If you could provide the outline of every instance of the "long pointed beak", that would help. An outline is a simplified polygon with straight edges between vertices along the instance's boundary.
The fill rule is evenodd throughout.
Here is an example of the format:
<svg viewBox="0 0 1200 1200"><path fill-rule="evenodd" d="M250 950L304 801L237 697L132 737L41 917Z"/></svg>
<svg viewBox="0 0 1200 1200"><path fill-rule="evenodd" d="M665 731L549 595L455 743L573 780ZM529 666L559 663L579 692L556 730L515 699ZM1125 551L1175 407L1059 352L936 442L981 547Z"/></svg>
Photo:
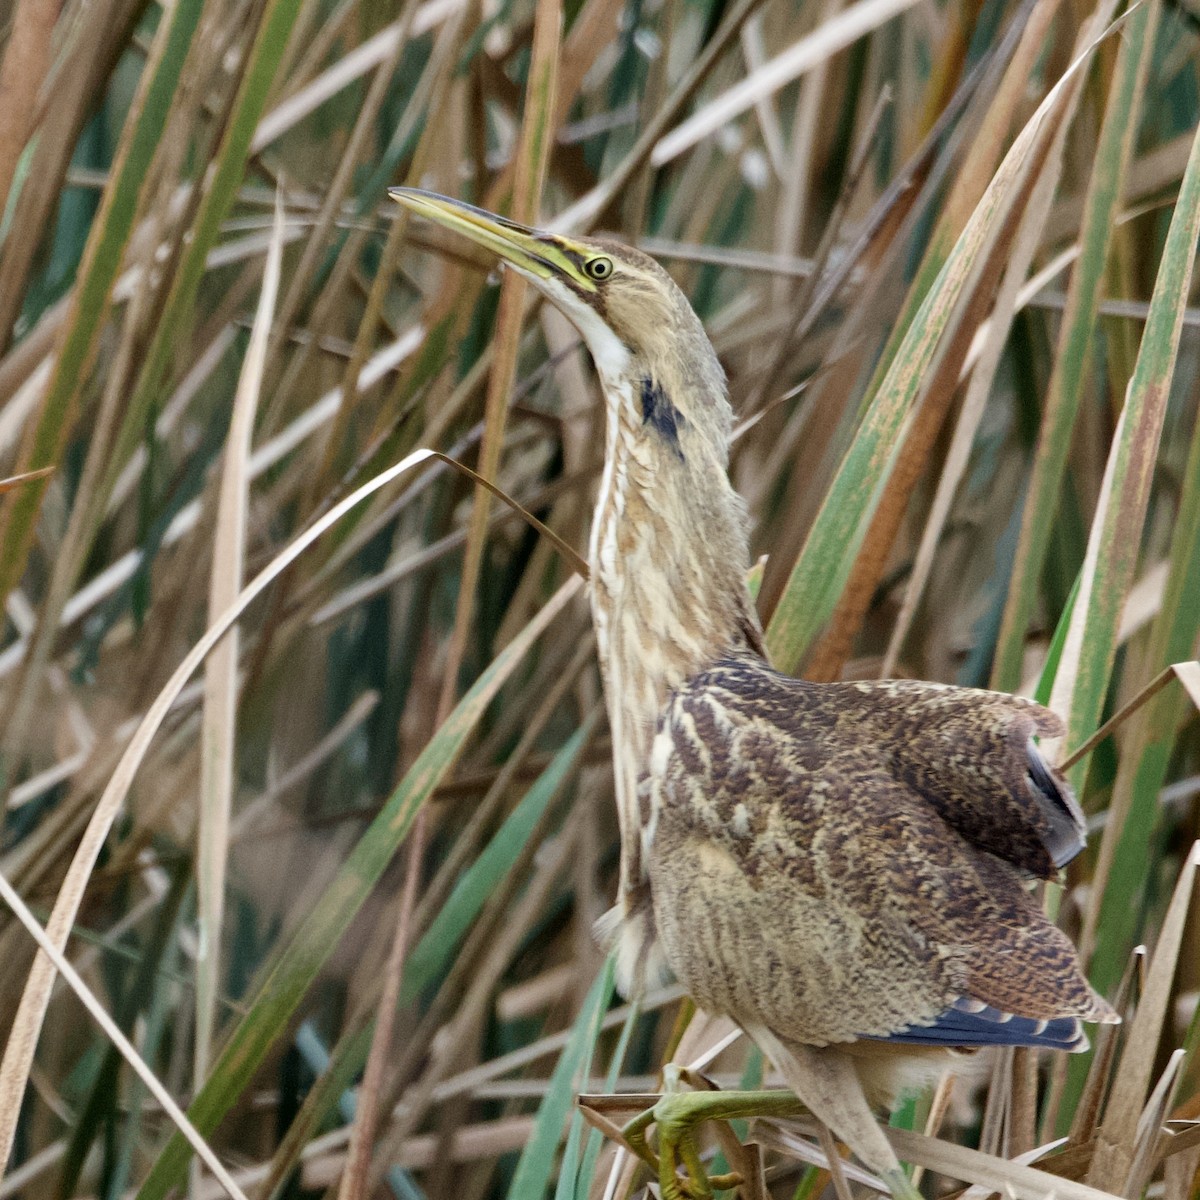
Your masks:
<svg viewBox="0 0 1200 1200"><path fill-rule="evenodd" d="M562 268L546 256L555 253L553 245L533 230L468 204L425 190L409 188L390 188L387 195L414 213L456 232L497 255L502 261L536 278L545 279L561 273Z"/></svg>

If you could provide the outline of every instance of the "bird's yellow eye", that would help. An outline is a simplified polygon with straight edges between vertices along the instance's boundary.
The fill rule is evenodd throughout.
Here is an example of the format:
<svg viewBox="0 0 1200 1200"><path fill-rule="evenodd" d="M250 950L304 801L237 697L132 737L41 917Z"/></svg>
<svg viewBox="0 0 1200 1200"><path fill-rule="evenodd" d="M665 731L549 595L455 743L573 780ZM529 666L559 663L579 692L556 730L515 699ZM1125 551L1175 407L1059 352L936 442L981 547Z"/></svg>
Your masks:
<svg viewBox="0 0 1200 1200"><path fill-rule="evenodd" d="M613 269L612 259L602 256L589 259L584 266L585 273L593 280L604 280L611 276Z"/></svg>

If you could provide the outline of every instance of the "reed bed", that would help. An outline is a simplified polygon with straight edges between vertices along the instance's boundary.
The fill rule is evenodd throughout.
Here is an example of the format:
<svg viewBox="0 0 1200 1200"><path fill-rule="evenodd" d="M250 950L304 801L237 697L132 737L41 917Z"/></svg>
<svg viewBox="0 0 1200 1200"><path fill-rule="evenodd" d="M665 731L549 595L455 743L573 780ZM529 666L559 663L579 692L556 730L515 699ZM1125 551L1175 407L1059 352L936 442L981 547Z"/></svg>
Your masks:
<svg viewBox="0 0 1200 1200"><path fill-rule="evenodd" d="M662 1090L664 1063L695 1065L722 1087L758 1083L764 1065L745 1040L668 989L624 1004L591 930L615 888L616 844L609 748L580 565L604 440L597 385L576 334L545 305L500 305L491 265L390 208L388 185L420 185L573 232L606 230L659 256L695 303L724 361L739 422L731 469L753 512L758 598L775 664L813 680L901 675L1037 694L1067 720L1060 748L1095 832L1088 853L1044 896L1127 1021L1066 1061L1013 1053L894 1114L892 1134L930 1193L1194 1198L1200 1185L1200 960L1193 889L1200 808L1200 321L1192 275L1200 222L1198 20L1186 3L1040 0L172 0L11 0L0 8L0 469L1 747L6 804L0 858L0 1138L9 1161L0 1196L99 1198L365 1196L600 1200L656 1187L615 1133ZM702 1143L744 1174L743 1196L815 1198L831 1184L811 1130L764 1122Z"/></svg>

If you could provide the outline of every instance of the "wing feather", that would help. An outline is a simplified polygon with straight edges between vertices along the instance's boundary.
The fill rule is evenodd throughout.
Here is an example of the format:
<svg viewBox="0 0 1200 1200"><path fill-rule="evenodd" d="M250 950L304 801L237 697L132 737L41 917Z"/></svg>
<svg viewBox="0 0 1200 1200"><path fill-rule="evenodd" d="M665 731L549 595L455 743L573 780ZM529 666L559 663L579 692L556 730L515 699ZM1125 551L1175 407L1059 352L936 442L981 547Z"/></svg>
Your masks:
<svg viewBox="0 0 1200 1200"><path fill-rule="evenodd" d="M1049 879L1084 847L1086 830L1084 818L1065 780L1045 760L1033 739L1061 733L1061 722L1054 714L1030 701L999 693L908 681L845 685L857 689L862 723L887 737L892 773L924 796L946 823L974 845L1036 877Z"/></svg>
<svg viewBox="0 0 1200 1200"><path fill-rule="evenodd" d="M1063 1017L1046 1020L1021 1017L994 1007L964 998L951 1005L931 1023L910 1025L880 1040L896 1043L966 1047L998 1045L1019 1046L1080 1052L1088 1049L1088 1041L1078 1017Z"/></svg>

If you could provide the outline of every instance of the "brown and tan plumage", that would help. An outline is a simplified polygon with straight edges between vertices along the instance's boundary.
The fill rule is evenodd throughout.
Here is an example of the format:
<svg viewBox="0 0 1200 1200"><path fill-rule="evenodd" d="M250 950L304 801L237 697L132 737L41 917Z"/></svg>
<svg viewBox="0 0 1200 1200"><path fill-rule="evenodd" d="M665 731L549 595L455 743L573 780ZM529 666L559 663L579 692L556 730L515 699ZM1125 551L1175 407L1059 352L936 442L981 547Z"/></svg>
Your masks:
<svg viewBox="0 0 1200 1200"><path fill-rule="evenodd" d="M590 544L591 596L612 733L622 846L620 896L603 924L618 952L618 977L627 993L672 972L702 1008L733 1017L756 1040L806 1105L882 1175L897 1196L913 1193L867 1103L888 1103L907 1085L941 1069L951 1048L1003 1044L1075 1049L1085 1044L1078 1022L1117 1019L1082 977L1073 947L1030 897L1027 879L1048 879L1083 847L1083 819L1065 782L1043 759L1033 739L1060 732L1056 717L1033 703L993 693L904 681L815 685L785 677L770 669L745 579L749 559L747 517L726 473L732 419L722 369L697 317L669 276L644 254L616 243L542 233L434 194L400 189L391 193L406 206L490 249L529 279L577 325L593 356L607 401L606 455Z"/></svg>
<svg viewBox="0 0 1200 1200"><path fill-rule="evenodd" d="M650 876L661 938L670 947L688 941L688 951L666 953L697 1002L718 1011L743 1013L792 1040L819 1045L873 1038L952 1044L1008 1041L1004 1034L1071 1047L1080 1037L1075 1018L1098 1019L1108 1011L1080 976L1071 942L1047 920L1025 889L1022 872L1053 875L1053 822L1066 810L1030 782L1031 734L1057 728L1049 714L1031 704L990 693L901 682L811 685L780 676L749 655L723 658L673 693L652 751L649 774ZM983 1006L1029 1019L988 1029ZM711 894L722 893L722 909L700 921ZM955 1032L942 1037L937 1019Z"/></svg>

